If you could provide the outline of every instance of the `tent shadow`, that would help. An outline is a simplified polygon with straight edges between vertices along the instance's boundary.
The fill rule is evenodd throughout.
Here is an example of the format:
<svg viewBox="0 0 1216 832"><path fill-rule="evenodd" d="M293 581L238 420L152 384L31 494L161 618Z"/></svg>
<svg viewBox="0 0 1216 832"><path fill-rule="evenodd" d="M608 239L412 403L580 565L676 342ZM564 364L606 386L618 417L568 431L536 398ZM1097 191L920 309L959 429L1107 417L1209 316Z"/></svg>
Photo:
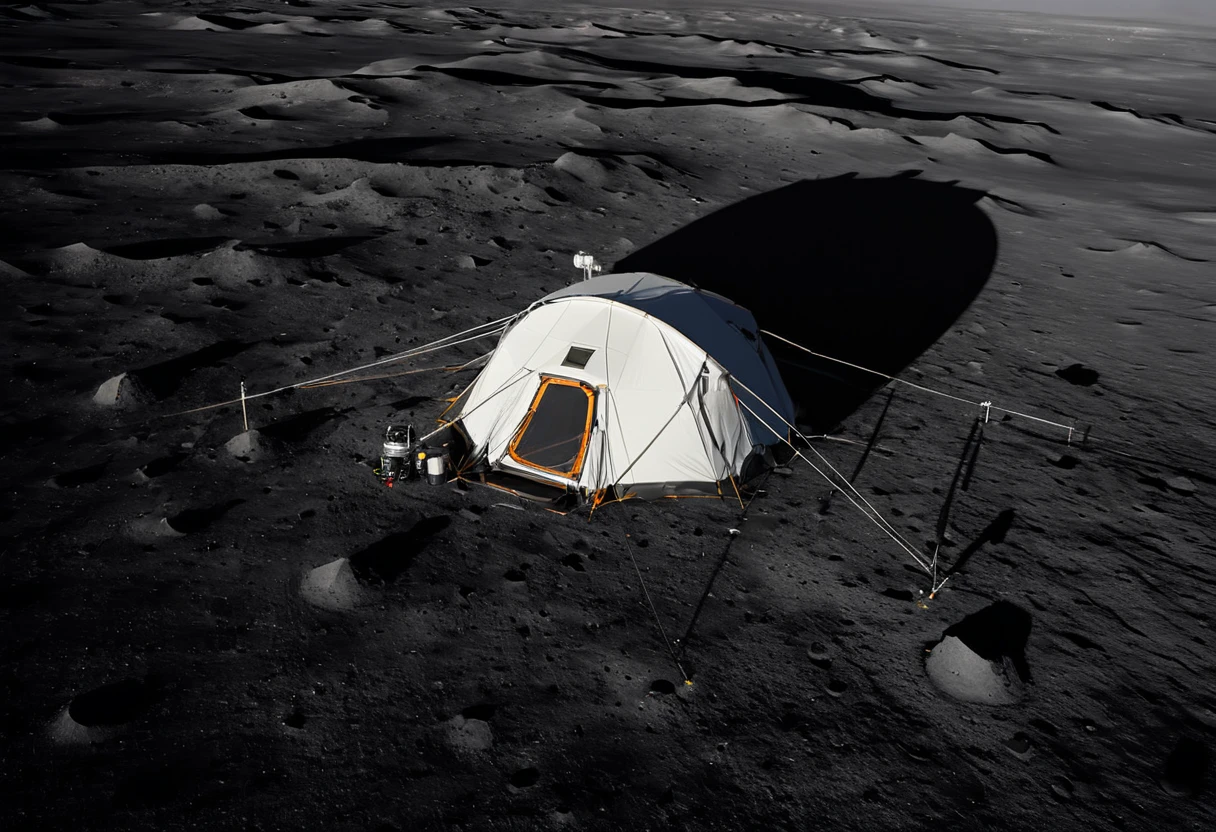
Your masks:
<svg viewBox="0 0 1216 832"><path fill-rule="evenodd" d="M906 176L860 179L851 174L829 179L805 180L729 205L638 250L615 264L615 272L655 272L723 295L751 310L761 327L823 354L893 375L913 361L955 322L985 285L997 257L997 230L976 203L985 192ZM884 383L881 378L809 356L766 335L765 339L799 408L800 419L817 430L831 431Z"/></svg>

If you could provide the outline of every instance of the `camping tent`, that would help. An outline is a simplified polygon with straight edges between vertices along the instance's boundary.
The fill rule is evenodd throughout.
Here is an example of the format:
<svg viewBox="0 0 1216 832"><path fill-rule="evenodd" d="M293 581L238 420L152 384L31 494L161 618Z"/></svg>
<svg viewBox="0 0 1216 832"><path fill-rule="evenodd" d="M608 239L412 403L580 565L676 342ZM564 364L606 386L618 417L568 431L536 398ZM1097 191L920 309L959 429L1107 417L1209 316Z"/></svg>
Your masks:
<svg viewBox="0 0 1216 832"><path fill-rule="evenodd" d="M784 440L747 411L768 412L757 396L792 424L794 407L750 312L721 297L657 275L640 273L599 276L548 294L519 315L506 330L481 373L444 414L463 447L452 457L459 474L541 500L572 494L595 505L615 498L737 494L740 483L764 468L768 448Z"/></svg>

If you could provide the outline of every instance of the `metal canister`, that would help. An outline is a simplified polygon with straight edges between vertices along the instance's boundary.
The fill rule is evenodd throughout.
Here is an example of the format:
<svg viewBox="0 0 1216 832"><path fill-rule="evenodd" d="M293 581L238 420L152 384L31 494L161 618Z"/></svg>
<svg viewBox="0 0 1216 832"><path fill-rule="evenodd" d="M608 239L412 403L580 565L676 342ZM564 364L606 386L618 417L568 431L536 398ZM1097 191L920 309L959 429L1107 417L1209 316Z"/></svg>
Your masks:
<svg viewBox="0 0 1216 832"><path fill-rule="evenodd" d="M439 485L447 482L447 459L445 455L441 453L433 453L426 458L427 479L429 484L434 485Z"/></svg>

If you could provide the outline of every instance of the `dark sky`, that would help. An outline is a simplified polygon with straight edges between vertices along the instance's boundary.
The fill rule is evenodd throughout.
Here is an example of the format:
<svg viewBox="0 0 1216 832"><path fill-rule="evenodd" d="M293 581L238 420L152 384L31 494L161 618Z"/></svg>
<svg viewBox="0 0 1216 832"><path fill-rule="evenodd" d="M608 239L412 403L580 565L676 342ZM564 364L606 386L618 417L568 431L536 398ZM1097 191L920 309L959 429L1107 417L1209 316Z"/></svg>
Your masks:
<svg viewBox="0 0 1216 832"><path fill-rule="evenodd" d="M922 5L931 5L992 10L1015 10L1086 16L1178 21L1216 25L1216 0L886 0L886 5L897 5L909 8Z"/></svg>

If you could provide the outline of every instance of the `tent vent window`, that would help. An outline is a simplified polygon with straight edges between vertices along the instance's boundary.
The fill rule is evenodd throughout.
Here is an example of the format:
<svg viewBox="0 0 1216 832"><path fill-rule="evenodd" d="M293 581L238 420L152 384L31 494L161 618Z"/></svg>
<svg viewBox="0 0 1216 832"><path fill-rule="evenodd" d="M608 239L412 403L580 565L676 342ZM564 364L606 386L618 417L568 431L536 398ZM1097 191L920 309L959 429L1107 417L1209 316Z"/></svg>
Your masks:
<svg viewBox="0 0 1216 832"><path fill-rule="evenodd" d="M569 350L565 358L562 362L562 366L580 369L584 369L595 350L581 347L572 346Z"/></svg>

